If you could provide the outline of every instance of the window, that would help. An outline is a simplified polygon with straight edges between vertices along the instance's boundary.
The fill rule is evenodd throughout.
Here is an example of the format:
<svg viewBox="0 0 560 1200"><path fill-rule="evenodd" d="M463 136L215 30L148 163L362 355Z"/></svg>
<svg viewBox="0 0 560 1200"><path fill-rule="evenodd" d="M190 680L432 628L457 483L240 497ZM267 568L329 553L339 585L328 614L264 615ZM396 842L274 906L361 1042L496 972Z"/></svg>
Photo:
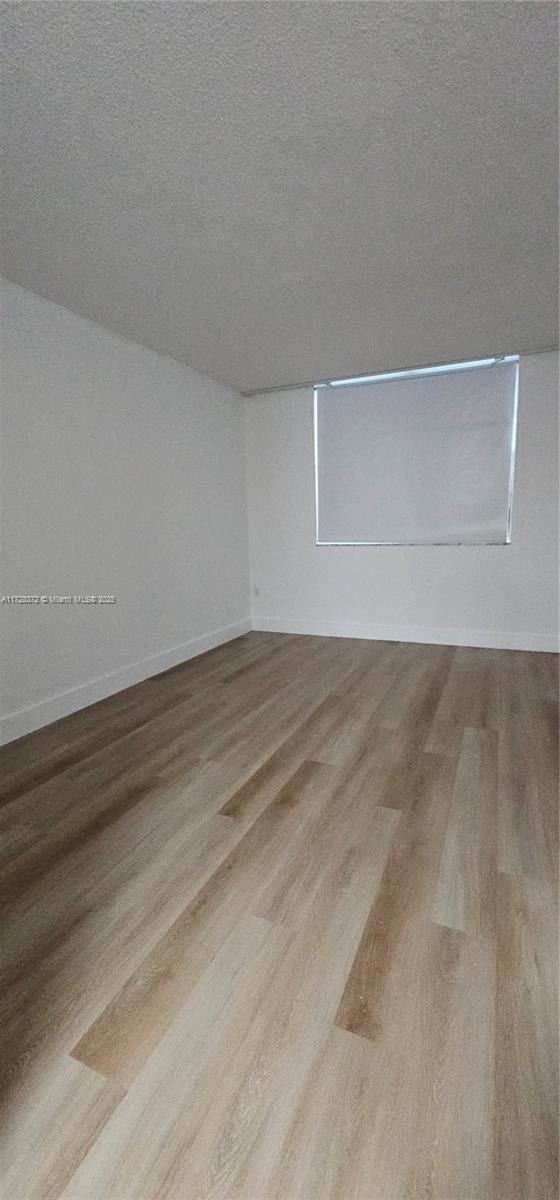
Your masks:
<svg viewBox="0 0 560 1200"><path fill-rule="evenodd" d="M314 393L315 474L316 491L316 540L318 545L501 544L510 543L519 359L513 356L342 380L316 386Z"/></svg>

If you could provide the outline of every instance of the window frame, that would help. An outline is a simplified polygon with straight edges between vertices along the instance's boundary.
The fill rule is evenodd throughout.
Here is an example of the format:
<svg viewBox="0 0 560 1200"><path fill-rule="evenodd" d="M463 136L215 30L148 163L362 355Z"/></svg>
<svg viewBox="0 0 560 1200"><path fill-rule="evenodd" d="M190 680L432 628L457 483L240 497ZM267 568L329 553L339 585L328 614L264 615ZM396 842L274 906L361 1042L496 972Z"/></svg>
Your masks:
<svg viewBox="0 0 560 1200"><path fill-rule="evenodd" d="M512 533L513 501L517 445L518 407L519 393L520 354L512 354L476 360L471 360L379 373L374 375L350 377L313 384L313 425L315 504L315 546L320 547L360 547L375 546L380 547L461 546L511 546ZM319 456L318 433L318 393L327 388L332 389L405 379L422 378L430 376L490 368L500 363L516 363L513 404L506 526L506 536L504 540L482 542L470 541L440 541L430 540L406 541L327 541L319 539Z"/></svg>

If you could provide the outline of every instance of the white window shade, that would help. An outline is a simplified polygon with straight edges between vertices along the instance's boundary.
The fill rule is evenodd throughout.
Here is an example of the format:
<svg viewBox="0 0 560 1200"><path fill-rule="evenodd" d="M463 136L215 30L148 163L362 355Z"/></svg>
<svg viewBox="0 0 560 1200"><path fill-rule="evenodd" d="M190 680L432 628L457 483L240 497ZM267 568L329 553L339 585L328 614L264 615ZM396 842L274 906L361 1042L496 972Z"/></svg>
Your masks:
<svg viewBox="0 0 560 1200"><path fill-rule="evenodd" d="M482 364L466 364L382 376L363 382L350 381L318 386L315 390L315 459L318 544L406 544L507 543L510 537L517 396L518 358L509 358Z"/></svg>

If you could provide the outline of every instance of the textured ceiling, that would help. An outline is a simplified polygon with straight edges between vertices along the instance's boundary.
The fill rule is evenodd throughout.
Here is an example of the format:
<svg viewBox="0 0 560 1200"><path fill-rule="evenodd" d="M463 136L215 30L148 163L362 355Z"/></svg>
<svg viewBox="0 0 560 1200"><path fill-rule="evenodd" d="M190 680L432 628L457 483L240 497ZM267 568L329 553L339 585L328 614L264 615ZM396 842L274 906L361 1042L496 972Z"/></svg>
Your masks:
<svg viewBox="0 0 560 1200"><path fill-rule="evenodd" d="M492 353L549 347L557 342L555 262L557 9L554 3L371 2L81 3L18 3L1 5L7 55L7 185L4 268L7 277L111 328L243 390Z"/></svg>

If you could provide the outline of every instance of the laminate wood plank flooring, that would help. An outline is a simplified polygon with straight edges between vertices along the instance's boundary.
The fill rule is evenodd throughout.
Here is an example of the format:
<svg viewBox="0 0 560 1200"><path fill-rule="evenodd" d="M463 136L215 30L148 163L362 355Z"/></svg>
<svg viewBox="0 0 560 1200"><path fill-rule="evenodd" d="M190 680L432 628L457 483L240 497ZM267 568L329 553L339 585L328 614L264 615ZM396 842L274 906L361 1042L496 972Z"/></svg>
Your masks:
<svg viewBox="0 0 560 1200"><path fill-rule="evenodd" d="M1 1174L9 1200L558 1200L558 1088L557 997L558 881L558 660L546 654L252 633L0 748L0 910L2 922L2 1089Z"/></svg>

